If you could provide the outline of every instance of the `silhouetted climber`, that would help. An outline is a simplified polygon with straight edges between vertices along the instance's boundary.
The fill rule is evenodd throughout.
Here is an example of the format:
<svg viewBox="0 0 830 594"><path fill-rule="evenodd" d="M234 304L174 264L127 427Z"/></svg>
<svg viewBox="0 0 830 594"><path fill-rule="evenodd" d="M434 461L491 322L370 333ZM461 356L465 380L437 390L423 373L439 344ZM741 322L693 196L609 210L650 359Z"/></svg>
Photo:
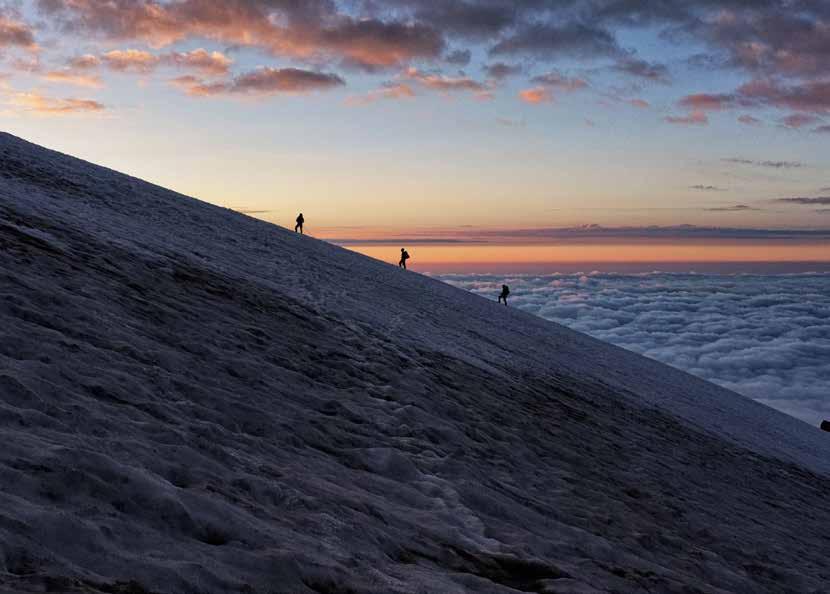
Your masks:
<svg viewBox="0 0 830 594"><path fill-rule="evenodd" d="M304 215L301 212L296 219L295 232L300 232L298 233L303 234Z"/></svg>
<svg viewBox="0 0 830 594"><path fill-rule="evenodd" d="M499 304L503 301L505 306L507 306L507 299L509 295L510 291L508 286L506 285L502 285L502 291L498 298Z"/></svg>
<svg viewBox="0 0 830 594"><path fill-rule="evenodd" d="M407 251L403 248L401 248L401 257L399 263L399 267L406 269L407 267L406 261L411 258Z"/></svg>

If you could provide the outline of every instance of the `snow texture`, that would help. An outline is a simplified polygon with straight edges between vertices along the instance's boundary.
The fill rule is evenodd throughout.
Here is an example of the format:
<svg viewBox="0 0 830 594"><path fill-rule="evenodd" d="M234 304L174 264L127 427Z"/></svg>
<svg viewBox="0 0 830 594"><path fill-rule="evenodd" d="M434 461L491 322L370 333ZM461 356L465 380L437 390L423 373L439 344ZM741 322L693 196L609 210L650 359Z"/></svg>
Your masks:
<svg viewBox="0 0 830 594"><path fill-rule="evenodd" d="M505 281L511 288L511 305L692 373L815 425L830 417L830 273L784 274L711 274L654 272L637 274L594 272L569 274L497 276L486 274L441 275L437 278L495 300Z"/></svg>
<svg viewBox="0 0 830 594"><path fill-rule="evenodd" d="M830 581L830 440L828 434L744 397L654 361L446 284L3 135L0 139L0 554L0 592L259 593L627 593L823 592Z"/></svg>

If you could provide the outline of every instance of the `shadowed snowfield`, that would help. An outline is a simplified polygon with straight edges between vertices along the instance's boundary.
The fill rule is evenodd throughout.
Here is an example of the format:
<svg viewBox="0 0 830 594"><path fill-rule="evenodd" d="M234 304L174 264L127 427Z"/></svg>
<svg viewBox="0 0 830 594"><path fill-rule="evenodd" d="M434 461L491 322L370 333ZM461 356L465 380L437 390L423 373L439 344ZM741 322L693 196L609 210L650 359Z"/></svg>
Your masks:
<svg viewBox="0 0 830 594"><path fill-rule="evenodd" d="M796 419L652 360L448 285L3 135L0 139L0 553L0 592L360 593L823 592L830 580L830 436Z"/></svg>

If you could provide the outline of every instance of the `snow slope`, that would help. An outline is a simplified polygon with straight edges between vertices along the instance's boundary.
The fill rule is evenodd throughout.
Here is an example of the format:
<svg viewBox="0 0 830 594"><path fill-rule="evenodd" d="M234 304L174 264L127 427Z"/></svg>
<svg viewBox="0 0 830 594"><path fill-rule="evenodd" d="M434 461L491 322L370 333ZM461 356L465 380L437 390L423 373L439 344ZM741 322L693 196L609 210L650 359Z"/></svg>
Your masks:
<svg viewBox="0 0 830 594"><path fill-rule="evenodd" d="M0 556L0 592L318 593L605 592L827 592L830 576L830 436L804 423L669 367L430 279L22 141L0 134Z"/></svg>

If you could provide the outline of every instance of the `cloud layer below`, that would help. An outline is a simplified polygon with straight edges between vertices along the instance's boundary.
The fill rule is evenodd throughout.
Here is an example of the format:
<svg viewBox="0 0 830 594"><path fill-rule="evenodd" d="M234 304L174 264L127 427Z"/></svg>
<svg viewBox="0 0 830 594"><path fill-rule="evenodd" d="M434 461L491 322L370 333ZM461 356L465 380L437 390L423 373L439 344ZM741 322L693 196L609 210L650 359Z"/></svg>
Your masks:
<svg viewBox="0 0 830 594"><path fill-rule="evenodd" d="M757 400L814 425L830 416L830 274L784 275L619 274L595 273L505 277L486 275L444 275L439 279L495 300L504 281L511 286L511 305L692 373Z"/></svg>

